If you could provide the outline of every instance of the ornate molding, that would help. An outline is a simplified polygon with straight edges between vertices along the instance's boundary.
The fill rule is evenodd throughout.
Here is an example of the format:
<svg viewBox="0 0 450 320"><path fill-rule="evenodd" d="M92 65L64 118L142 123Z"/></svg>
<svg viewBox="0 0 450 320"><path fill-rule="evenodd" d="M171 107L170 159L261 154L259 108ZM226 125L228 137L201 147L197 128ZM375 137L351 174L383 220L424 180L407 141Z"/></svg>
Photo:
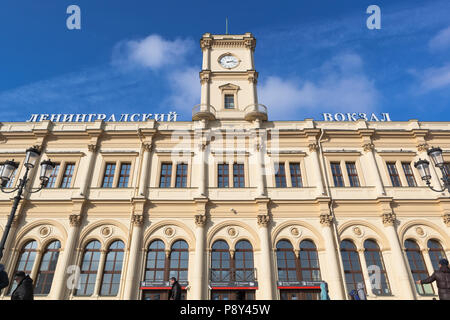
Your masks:
<svg viewBox="0 0 450 320"><path fill-rule="evenodd" d="M385 226L393 226L396 220L396 216L395 213L391 212L387 212L389 213L383 213L382 216L382 221Z"/></svg>
<svg viewBox="0 0 450 320"><path fill-rule="evenodd" d="M153 148L153 144L151 143L144 143L143 146L145 151L151 152Z"/></svg>
<svg viewBox="0 0 450 320"><path fill-rule="evenodd" d="M318 150L318 144L316 143L312 143L308 145L310 153L311 152L313 152Z"/></svg>
<svg viewBox="0 0 450 320"><path fill-rule="evenodd" d="M204 70L200 72L200 83L202 84L209 83L210 81L211 71L207 70Z"/></svg>
<svg viewBox="0 0 450 320"><path fill-rule="evenodd" d="M206 219L207 221L206 215L205 215L199 214L201 215L195 215L195 224L198 226L204 226L206 223Z"/></svg>
<svg viewBox="0 0 450 320"><path fill-rule="evenodd" d="M447 213L442 216L444 224L446 224L447 227L450 227L450 213Z"/></svg>
<svg viewBox="0 0 450 320"><path fill-rule="evenodd" d="M363 145L362 146L364 151L366 152L374 150L375 147L373 143L367 143Z"/></svg>
<svg viewBox="0 0 450 320"><path fill-rule="evenodd" d="M256 85L258 77L258 72L254 71L255 70L251 70L249 71L248 72L248 81L251 83L255 83Z"/></svg>
<svg viewBox="0 0 450 320"><path fill-rule="evenodd" d="M211 39L201 39L200 41L200 45L201 49L210 49L212 46L213 40Z"/></svg>
<svg viewBox="0 0 450 320"><path fill-rule="evenodd" d="M266 214L262 214L264 215L258 215L257 218L257 222L258 226L263 227L267 227L269 222L270 222L270 216Z"/></svg>
<svg viewBox="0 0 450 320"><path fill-rule="evenodd" d="M249 38L251 39L245 39L244 42L244 46L248 49L254 50L256 46L256 40L253 38Z"/></svg>
<svg viewBox="0 0 450 320"><path fill-rule="evenodd" d="M331 214L321 214L319 218L320 218L320 224L323 226L331 226L332 222L333 222L333 218Z"/></svg>
<svg viewBox="0 0 450 320"><path fill-rule="evenodd" d="M69 216L69 218L70 226L75 227L76 227L80 226L82 218L81 215L75 214L73 214Z"/></svg>
<svg viewBox="0 0 450 320"><path fill-rule="evenodd" d="M142 214L133 214L132 217L132 224L136 226L141 226L143 224L144 220L144 218Z"/></svg>
<svg viewBox="0 0 450 320"><path fill-rule="evenodd" d="M429 146L427 143L424 143L417 145L417 149L419 152L423 152L428 150Z"/></svg>
<svg viewBox="0 0 450 320"><path fill-rule="evenodd" d="M92 152L96 152L98 150L98 146L95 144L89 144L88 147L88 151Z"/></svg>

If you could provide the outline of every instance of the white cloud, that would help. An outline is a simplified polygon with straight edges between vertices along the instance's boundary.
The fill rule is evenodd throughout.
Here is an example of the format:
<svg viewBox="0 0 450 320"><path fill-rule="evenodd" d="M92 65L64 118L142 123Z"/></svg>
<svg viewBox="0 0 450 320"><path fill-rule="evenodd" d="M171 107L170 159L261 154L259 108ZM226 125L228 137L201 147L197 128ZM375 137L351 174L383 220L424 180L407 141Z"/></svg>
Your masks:
<svg viewBox="0 0 450 320"><path fill-rule="evenodd" d="M422 71L420 73L416 71L412 72L414 74L418 77L420 82L420 86L419 93L424 93L445 88L450 88L450 64L443 65L445 66L434 68L429 68Z"/></svg>
<svg viewBox="0 0 450 320"><path fill-rule="evenodd" d="M168 97L167 102L170 106L178 110L183 111L189 110L196 105L200 103L200 96L201 90L199 76L199 72L197 68L192 67L186 69L175 71L169 75L168 79L170 83L171 91L171 95Z"/></svg>
<svg viewBox="0 0 450 320"><path fill-rule="evenodd" d="M167 40L156 34L152 34L143 39L137 40L122 41L117 44L113 50L113 54L112 61L113 65L125 67L142 67L155 70L167 65L172 65L181 63L185 58L186 54L193 48L193 41L188 39L183 39Z"/></svg>
<svg viewBox="0 0 450 320"><path fill-rule="evenodd" d="M258 90L260 102L268 106L271 119L290 119L294 115L298 115L305 110L305 115L313 110L320 110L320 112L337 112L376 111L378 103L379 94L373 82L363 73L362 66L362 59L357 54L339 54L323 64L319 71L320 78L315 81L310 80L284 79L274 76L268 77L266 81L260 86Z"/></svg>
<svg viewBox="0 0 450 320"><path fill-rule="evenodd" d="M429 48L433 51L443 50L449 48L450 48L450 27L449 27L442 30L441 31L429 41Z"/></svg>

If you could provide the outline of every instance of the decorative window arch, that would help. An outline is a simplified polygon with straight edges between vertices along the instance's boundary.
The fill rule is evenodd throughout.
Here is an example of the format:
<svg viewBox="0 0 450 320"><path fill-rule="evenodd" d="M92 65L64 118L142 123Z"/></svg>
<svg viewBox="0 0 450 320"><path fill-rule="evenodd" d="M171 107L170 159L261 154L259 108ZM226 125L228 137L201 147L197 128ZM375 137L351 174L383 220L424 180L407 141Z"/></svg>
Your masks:
<svg viewBox="0 0 450 320"><path fill-rule="evenodd" d="M435 271L439 269L439 260L442 259L446 259L446 255L439 241L435 239L431 239L427 241L427 246L429 250L429 254L433 267Z"/></svg>
<svg viewBox="0 0 450 320"><path fill-rule="evenodd" d="M296 259L292 244L286 240L279 240L276 245L277 264L278 270L278 281L296 281L298 280Z"/></svg>
<svg viewBox="0 0 450 320"><path fill-rule="evenodd" d="M148 249L145 272L145 280L152 281L162 281L166 278L165 275L166 256L165 253L165 245L163 241L159 240L155 240L150 243Z"/></svg>
<svg viewBox="0 0 450 320"><path fill-rule="evenodd" d="M301 280L306 281L320 281L321 279L320 269L317 248L313 241L308 239L301 241L300 246L300 252L299 252Z"/></svg>
<svg viewBox="0 0 450 320"><path fill-rule="evenodd" d="M369 277L373 276L373 280L371 277L372 292L376 295L390 295L391 293L390 287L384 262L380 249L377 242L372 239L367 239L364 243L364 255L366 263L368 269Z"/></svg>
<svg viewBox="0 0 450 320"><path fill-rule="evenodd" d="M117 240L110 244L107 252L103 274L100 295L105 296L116 296L119 290L120 285L120 281L124 257L124 244L121 240Z"/></svg>
<svg viewBox="0 0 450 320"><path fill-rule="evenodd" d="M188 277L189 248L187 242L183 240L176 240L172 245L170 254L169 273L169 278L174 277L179 281L187 281Z"/></svg>
<svg viewBox="0 0 450 320"><path fill-rule="evenodd" d="M227 242L222 240L218 240L213 243L212 247L211 256L211 281L215 282L226 281L231 281L232 277L231 273L232 271L230 251Z"/></svg>
<svg viewBox="0 0 450 320"><path fill-rule="evenodd" d="M355 244L350 240L343 240L340 245L340 250L344 269L345 281L348 292L352 291L357 289L357 283L364 283L364 279L363 275L360 261L358 253Z"/></svg>
<svg viewBox="0 0 450 320"><path fill-rule="evenodd" d="M80 276L79 288L75 290L75 295L82 296L91 296L94 292L95 286L101 254L101 243L97 240L93 240L88 243L85 247L82 260Z"/></svg>
<svg viewBox="0 0 450 320"><path fill-rule="evenodd" d="M37 276L36 284L34 290L34 294L43 295L48 295L50 292L59 256L61 245L60 241L56 240L48 244L44 252L40 265L39 272Z"/></svg>
<svg viewBox="0 0 450 320"><path fill-rule="evenodd" d="M255 279L254 270L254 263L253 248L250 242L246 240L241 240L236 243L235 248L234 260L235 272L235 281L252 281Z"/></svg>
<svg viewBox="0 0 450 320"><path fill-rule="evenodd" d="M22 246L18 260L13 274L19 271L23 271L26 274L31 274L36 257L37 251L37 241L31 240L26 243ZM14 291L18 284L14 281L9 281L11 282L10 287L8 294L10 294Z"/></svg>
<svg viewBox="0 0 450 320"><path fill-rule="evenodd" d="M410 268L414 281L420 280L424 279L428 277L428 273L422 253L417 243L413 240L407 239L404 243L405 250L408 260ZM431 284L419 284L415 283L417 292L421 295L425 295L434 294L434 290Z"/></svg>

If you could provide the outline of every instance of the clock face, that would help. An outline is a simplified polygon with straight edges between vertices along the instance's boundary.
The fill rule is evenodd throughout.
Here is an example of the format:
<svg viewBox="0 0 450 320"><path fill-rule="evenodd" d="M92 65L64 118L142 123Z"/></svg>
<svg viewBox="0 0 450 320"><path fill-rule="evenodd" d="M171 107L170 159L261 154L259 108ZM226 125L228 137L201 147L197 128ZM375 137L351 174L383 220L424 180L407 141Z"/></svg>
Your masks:
<svg viewBox="0 0 450 320"><path fill-rule="evenodd" d="M237 58L231 55L226 55L221 58L220 57L219 63L220 63L222 67L229 69L236 67L238 64L239 63Z"/></svg>

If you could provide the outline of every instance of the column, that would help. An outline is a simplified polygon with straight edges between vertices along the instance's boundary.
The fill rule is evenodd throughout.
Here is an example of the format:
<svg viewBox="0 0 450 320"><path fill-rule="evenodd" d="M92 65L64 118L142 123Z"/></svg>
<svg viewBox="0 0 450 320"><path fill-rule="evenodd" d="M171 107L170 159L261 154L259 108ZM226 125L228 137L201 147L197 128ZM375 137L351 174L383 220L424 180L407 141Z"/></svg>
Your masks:
<svg viewBox="0 0 450 320"><path fill-rule="evenodd" d="M324 195L325 193L322 177L322 173L320 167L320 162L317 152L318 154L318 145L315 143L311 144L309 144L309 147L310 155L312 159L311 164L313 167L314 176L316 177L315 183L317 184L317 188L319 196L320 195Z"/></svg>
<svg viewBox="0 0 450 320"><path fill-rule="evenodd" d="M403 299L414 300L415 298L414 290L410 278L410 271L406 264L404 257L403 251L394 225L396 220L395 214L391 212L386 213L382 214L383 223L385 227L387 237L391 247L392 253L392 264L397 267L394 269L397 274L398 283L400 283L401 289L401 298Z"/></svg>
<svg viewBox="0 0 450 320"><path fill-rule="evenodd" d="M33 284L36 284L37 278L38 273L43 254L44 254L44 250L41 248L36 251L36 255L35 260L33 264L32 270L29 276L33 280Z"/></svg>
<svg viewBox="0 0 450 320"><path fill-rule="evenodd" d="M422 248L421 250L425 263L428 273L428 275L432 275L435 271L433 267L433 265L431 259L429 255L429 249L427 248ZM436 281L432 283L432 284L434 291L435 294L439 293L438 292Z"/></svg>
<svg viewBox="0 0 450 320"><path fill-rule="evenodd" d="M327 280L330 293L330 298L334 300L345 300L345 292L343 286L344 285L340 270L338 251L334 240L332 227L333 219L330 214L320 214L320 222L322 226L321 232L324 239L325 244L325 248L327 259L328 271L329 277Z"/></svg>
<svg viewBox="0 0 450 320"><path fill-rule="evenodd" d="M10 261L11 267L11 269L15 267L14 263L14 259L11 259L11 252L13 251L14 247L14 240L16 232L18 225L19 218L19 214L16 213L11 226L7 240L6 240L2 262L5 266L5 271L9 270L6 261ZM9 213L6 217L7 220L9 217ZM20 248L16 248L19 249L20 251ZM19 212L22 210L18 211Z"/></svg>
<svg viewBox="0 0 450 320"><path fill-rule="evenodd" d="M273 288L275 283L274 283L272 275L272 269L271 248L270 237L268 225L270 221L270 216L266 214L257 216L257 221L259 228L259 235L261 243L261 247L260 266L258 274L258 282L259 290L262 294L262 299L270 300L274 300L274 292Z"/></svg>
<svg viewBox="0 0 450 320"><path fill-rule="evenodd" d="M88 146L87 161L88 165L81 180L81 185L79 190L79 194L82 196L86 196L87 188L88 186L91 181L92 173L93 166L95 158L94 156L97 149L97 145L95 144L89 144Z"/></svg>
<svg viewBox="0 0 450 320"><path fill-rule="evenodd" d="M199 157L198 158L199 163L198 165L199 171L199 175L198 179L199 183L198 190L198 196L201 197L205 197L206 195L206 187L205 156L205 150L207 145L206 142L202 141L198 146Z"/></svg>
<svg viewBox="0 0 450 320"><path fill-rule="evenodd" d="M376 173L375 176L375 184L377 195L386 195L385 191L380 173L376 160L374 146L372 143L367 143L362 146L365 152L367 152L368 158L370 162L370 164L372 168L372 172Z"/></svg>
<svg viewBox="0 0 450 320"><path fill-rule="evenodd" d="M63 250L62 255L60 254L55 272L54 278L50 295L53 299L58 300L62 300L65 298L66 288L70 290L73 288L68 288L66 281L67 281L66 276L67 271L73 259L72 258L75 252L75 248L77 241L77 237L79 229L81 222L81 216L74 214L69 217L70 221L70 225L68 233L68 237ZM69 276L73 274L68 274Z"/></svg>
<svg viewBox="0 0 450 320"><path fill-rule="evenodd" d="M261 136L256 136L255 139L255 148L254 150L256 154L255 157L256 157L257 173L257 193L257 197L263 197L266 195L265 188L265 183L264 179L265 175L264 166L264 150L265 150Z"/></svg>
<svg viewBox="0 0 450 320"><path fill-rule="evenodd" d="M143 145L144 149L144 151L142 163L142 168L139 186L138 195L141 196L145 196L146 192L148 176L148 174L150 166L150 161L149 161L152 148L152 144L151 143L147 143Z"/></svg>
<svg viewBox="0 0 450 320"><path fill-rule="evenodd" d="M196 243L194 259L194 270L192 274L192 284L193 285L189 284L191 288L192 292L191 296L193 300L201 300L206 299L205 289L206 287L205 259L205 233L206 215L200 214L195 216L195 225L196 223L195 233Z"/></svg>
<svg viewBox="0 0 450 320"><path fill-rule="evenodd" d="M137 267L140 260L141 254L142 224L143 226L143 215L134 214L132 218L132 222L133 228L130 248L129 251L129 257L128 268L126 272L126 276L124 294L124 299L129 300L136 299L136 294L139 289L139 280L136 276L138 275L138 269Z"/></svg>
<svg viewBox="0 0 450 320"><path fill-rule="evenodd" d="M102 277L106 259L107 253L108 252L106 249L102 249L98 268L97 273L95 285L92 297L95 298L97 298L100 294L101 285Z"/></svg>
<svg viewBox="0 0 450 320"><path fill-rule="evenodd" d="M364 248L360 248L359 250L358 248L358 253L361 264L362 271L364 279L364 284L366 288L366 292L368 297L370 296L368 295L374 295L372 292L372 286L370 277L364 253L365 251L365 249Z"/></svg>

